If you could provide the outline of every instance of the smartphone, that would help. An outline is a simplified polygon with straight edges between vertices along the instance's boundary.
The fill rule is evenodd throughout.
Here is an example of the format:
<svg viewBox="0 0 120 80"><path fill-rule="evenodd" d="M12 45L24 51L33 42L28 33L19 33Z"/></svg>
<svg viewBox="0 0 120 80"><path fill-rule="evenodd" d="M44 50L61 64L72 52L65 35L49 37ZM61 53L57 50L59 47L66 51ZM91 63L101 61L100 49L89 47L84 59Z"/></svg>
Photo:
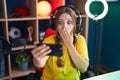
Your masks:
<svg viewBox="0 0 120 80"><path fill-rule="evenodd" d="M52 51L50 54L47 55L51 56L58 56L59 57L63 55L63 49L61 44L47 44L45 45L49 46ZM41 44L37 44L37 46L43 45Z"/></svg>

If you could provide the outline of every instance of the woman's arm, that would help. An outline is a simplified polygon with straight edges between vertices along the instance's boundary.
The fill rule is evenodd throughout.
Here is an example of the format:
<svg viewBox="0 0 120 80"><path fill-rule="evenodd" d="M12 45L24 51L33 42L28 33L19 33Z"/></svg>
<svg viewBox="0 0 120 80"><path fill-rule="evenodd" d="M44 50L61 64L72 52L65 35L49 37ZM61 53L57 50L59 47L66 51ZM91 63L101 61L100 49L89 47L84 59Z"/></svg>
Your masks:
<svg viewBox="0 0 120 80"><path fill-rule="evenodd" d="M69 52L69 54L71 58L71 59L73 62L73 63L76 67L76 68L82 72L85 72L87 69L89 65L89 60L87 60L80 55L72 44L67 47Z"/></svg>

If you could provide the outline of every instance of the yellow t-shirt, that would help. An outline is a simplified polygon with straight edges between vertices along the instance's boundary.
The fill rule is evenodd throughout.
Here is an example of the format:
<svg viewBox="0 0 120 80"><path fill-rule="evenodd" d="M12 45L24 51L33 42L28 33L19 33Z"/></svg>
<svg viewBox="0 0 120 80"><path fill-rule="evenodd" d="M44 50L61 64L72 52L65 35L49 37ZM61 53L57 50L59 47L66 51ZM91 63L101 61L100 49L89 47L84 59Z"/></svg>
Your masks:
<svg viewBox="0 0 120 80"><path fill-rule="evenodd" d="M72 63L67 49L65 45L62 44L63 50L63 56L59 57L64 61L64 66L62 67L57 67L56 63L57 59L57 57L55 56L49 56L49 57L44 67L44 70L40 80L80 80L80 75L78 70L74 67ZM87 46L85 40L83 36L79 35L80 36L76 36L76 46L75 44L76 49L81 56L86 59L89 60L88 55L88 51ZM44 39L43 43L55 44L55 36L51 36L49 37L45 39Z"/></svg>

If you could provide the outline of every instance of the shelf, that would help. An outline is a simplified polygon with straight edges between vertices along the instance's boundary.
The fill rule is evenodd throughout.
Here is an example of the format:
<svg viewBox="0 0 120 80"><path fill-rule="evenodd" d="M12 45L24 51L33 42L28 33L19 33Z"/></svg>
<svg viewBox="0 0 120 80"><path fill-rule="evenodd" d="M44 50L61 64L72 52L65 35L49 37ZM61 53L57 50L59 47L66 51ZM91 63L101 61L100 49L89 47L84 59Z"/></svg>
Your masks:
<svg viewBox="0 0 120 80"><path fill-rule="evenodd" d="M1 77L0 80L6 80L7 79L8 80L9 78L9 76L4 76L6 77Z"/></svg>
<svg viewBox="0 0 120 80"><path fill-rule="evenodd" d="M24 76L28 75L30 73L35 73L35 67L33 65L29 65L29 66L28 70L24 71L21 71L19 70L17 65L12 65L11 76L13 78Z"/></svg>
<svg viewBox="0 0 120 80"><path fill-rule="evenodd" d="M23 46L19 46L21 47L16 47L12 48L12 51L15 51L20 50L24 48ZM26 48L24 49L31 49L35 47L32 45L26 45Z"/></svg>
<svg viewBox="0 0 120 80"><path fill-rule="evenodd" d="M3 22L6 20L1 18L0 17L0 21Z"/></svg>
<svg viewBox="0 0 120 80"><path fill-rule="evenodd" d="M36 20L36 17L25 17L21 18L9 18L6 20L11 21L19 21L32 20Z"/></svg>

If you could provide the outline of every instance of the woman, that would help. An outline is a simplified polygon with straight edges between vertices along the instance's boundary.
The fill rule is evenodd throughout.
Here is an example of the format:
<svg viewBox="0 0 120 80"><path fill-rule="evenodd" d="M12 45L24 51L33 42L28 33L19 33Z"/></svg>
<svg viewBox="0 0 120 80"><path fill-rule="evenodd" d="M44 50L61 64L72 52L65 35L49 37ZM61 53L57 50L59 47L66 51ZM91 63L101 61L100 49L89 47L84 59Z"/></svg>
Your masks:
<svg viewBox="0 0 120 80"><path fill-rule="evenodd" d="M59 57L55 56L47 56L52 52L50 48L50 47L44 44L40 46L36 47L32 50L33 60L34 65L38 68L40 68L44 67L43 73L40 80L80 80L80 72L85 72L87 70L89 63L88 52L86 43L84 37L81 35L77 35L75 34L76 28L76 15L74 10L69 7L62 7L64 8L60 8L56 13L55 20L55 25L56 35L51 36L44 39L43 43L50 44L58 44L58 43L62 45L63 47L63 56Z"/></svg>

